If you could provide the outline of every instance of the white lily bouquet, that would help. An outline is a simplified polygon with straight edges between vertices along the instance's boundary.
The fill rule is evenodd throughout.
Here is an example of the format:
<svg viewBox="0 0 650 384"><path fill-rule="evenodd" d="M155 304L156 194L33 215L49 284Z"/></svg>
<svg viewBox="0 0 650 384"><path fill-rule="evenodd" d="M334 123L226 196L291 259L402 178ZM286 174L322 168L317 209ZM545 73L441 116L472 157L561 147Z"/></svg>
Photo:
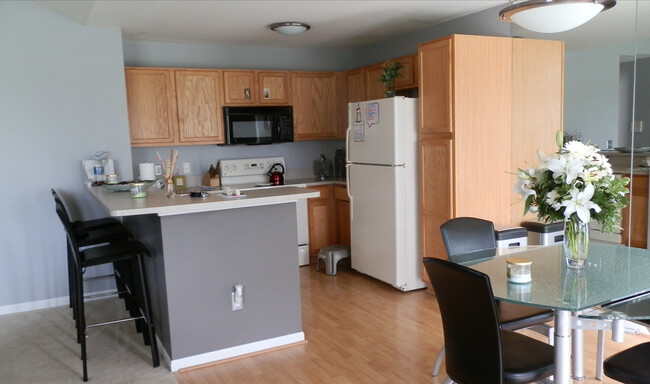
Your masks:
<svg viewBox="0 0 650 384"><path fill-rule="evenodd" d="M573 260L582 259L577 268L582 267L588 246L588 224L592 219L600 223L603 232L611 232L620 228L621 210L628 204L625 195L629 192L626 186L629 182L629 178L615 178L609 161L594 146L584 144L578 141L569 141L563 145L563 135L561 131L555 136L559 148L557 153L547 156L538 151L539 166L527 170L519 169L516 190L525 200L525 213L536 212L539 219L547 223L563 220L565 224L565 248L567 255L567 263L571 264Z"/></svg>

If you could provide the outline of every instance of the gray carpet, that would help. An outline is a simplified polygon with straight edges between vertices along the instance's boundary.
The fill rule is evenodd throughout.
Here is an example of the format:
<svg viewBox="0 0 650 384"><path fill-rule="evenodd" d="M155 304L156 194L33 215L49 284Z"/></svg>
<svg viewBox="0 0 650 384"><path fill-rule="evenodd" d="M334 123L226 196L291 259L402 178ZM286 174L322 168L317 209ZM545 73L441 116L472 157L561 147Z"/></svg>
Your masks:
<svg viewBox="0 0 650 384"><path fill-rule="evenodd" d="M70 309L66 306L9 315L0 316L0 384L71 383L82 383L82 363L80 357L80 348L76 341L76 332ZM88 331L87 343L89 383L100 384L110 384L125 383L134 384L145 383L178 384L173 375L168 369L162 359L159 367L153 369L149 347L144 345L142 335L137 333L133 321L117 324L93 328ZM122 301L117 299L108 299L87 303L86 308L88 323L125 316Z"/></svg>

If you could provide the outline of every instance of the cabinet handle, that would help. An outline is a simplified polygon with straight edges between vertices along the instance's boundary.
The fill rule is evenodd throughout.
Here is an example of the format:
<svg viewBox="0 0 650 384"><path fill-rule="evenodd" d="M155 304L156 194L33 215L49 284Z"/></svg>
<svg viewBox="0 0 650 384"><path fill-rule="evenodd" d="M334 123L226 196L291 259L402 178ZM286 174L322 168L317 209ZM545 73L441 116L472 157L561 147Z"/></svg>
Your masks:
<svg viewBox="0 0 650 384"><path fill-rule="evenodd" d="M245 88L244 90L244 94L246 99L251 99L251 93L249 88Z"/></svg>

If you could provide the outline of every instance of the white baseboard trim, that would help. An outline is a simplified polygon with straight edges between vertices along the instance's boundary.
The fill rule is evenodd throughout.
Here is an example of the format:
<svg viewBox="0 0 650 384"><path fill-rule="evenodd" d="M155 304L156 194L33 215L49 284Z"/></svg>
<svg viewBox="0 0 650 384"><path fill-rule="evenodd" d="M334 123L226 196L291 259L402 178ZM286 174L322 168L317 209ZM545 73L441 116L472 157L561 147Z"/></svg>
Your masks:
<svg viewBox="0 0 650 384"><path fill-rule="evenodd" d="M291 334L233 347L174 360L170 360L166 352L163 347L163 356L169 367L171 372L176 372L182 369L209 363L262 351L304 341L305 339L304 332L299 332Z"/></svg>
<svg viewBox="0 0 650 384"><path fill-rule="evenodd" d="M61 297L43 300L22 303L3 306L0 307L0 315L12 314L37 310L60 306L69 304L68 296L64 296L66 297Z"/></svg>
<svg viewBox="0 0 650 384"><path fill-rule="evenodd" d="M69 297L67 296L42 300L22 303L3 306L0 306L0 315L5 315L31 311L61 306L65 305L69 305ZM109 293L113 293L115 290L106 290L86 293L90 295L96 295L94 294L103 295ZM87 299L87 301L91 301L104 299L118 296L114 293L113 295L103 296L100 297Z"/></svg>

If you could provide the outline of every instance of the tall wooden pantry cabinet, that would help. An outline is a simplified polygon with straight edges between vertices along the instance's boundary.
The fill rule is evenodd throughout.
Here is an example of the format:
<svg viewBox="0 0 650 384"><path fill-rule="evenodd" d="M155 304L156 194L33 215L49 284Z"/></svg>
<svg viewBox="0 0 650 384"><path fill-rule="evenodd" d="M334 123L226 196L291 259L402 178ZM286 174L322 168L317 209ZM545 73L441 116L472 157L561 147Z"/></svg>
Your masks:
<svg viewBox="0 0 650 384"><path fill-rule="evenodd" d="M514 192L517 167L523 168L537 164L537 149L549 154L556 150L555 132L562 129L564 42L483 36L454 35L419 45L418 57L420 70L419 90L420 98L420 127L419 131L421 195L421 225L422 257L447 258L439 227L453 217L471 216L491 220L497 225L519 225L523 218L523 204L515 204L520 198ZM423 272L423 279L428 282L428 276Z"/></svg>

